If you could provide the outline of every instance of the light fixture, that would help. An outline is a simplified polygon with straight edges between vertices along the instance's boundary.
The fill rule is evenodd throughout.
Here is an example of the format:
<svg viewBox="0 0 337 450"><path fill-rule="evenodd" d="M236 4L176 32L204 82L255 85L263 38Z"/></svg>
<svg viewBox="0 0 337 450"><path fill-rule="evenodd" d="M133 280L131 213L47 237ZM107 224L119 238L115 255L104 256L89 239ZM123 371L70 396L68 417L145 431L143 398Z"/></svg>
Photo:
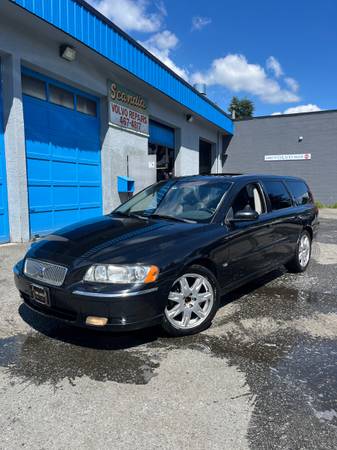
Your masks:
<svg viewBox="0 0 337 450"><path fill-rule="evenodd" d="M76 52L75 48L66 44L64 44L59 47L60 52L60 57L61 57L66 60L72 62L76 59Z"/></svg>
<svg viewBox="0 0 337 450"><path fill-rule="evenodd" d="M302 142L303 140L303 136L299 136L298 139L299 142Z"/></svg>
<svg viewBox="0 0 337 450"><path fill-rule="evenodd" d="M191 114L186 114L186 120L188 123L192 123L194 120L194 116Z"/></svg>

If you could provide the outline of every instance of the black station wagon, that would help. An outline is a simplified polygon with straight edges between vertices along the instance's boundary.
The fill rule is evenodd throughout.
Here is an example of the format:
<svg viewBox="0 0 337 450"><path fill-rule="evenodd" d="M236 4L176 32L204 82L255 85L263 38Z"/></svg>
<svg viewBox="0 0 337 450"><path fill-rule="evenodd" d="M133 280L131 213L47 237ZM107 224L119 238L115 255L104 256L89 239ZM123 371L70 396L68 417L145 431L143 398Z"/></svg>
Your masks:
<svg viewBox="0 0 337 450"><path fill-rule="evenodd" d="M247 282L283 265L293 272L304 272L309 264L312 241L318 228L318 211L314 204L312 195L305 181L297 178L265 175L212 175L208 176L189 176L162 181L147 188L107 215L75 224L60 230L33 243L25 257L14 268L15 282L26 305L38 313L65 321L73 325L110 330L130 330L161 324L168 333L176 336L196 333L209 326L217 311L221 296Z"/></svg>

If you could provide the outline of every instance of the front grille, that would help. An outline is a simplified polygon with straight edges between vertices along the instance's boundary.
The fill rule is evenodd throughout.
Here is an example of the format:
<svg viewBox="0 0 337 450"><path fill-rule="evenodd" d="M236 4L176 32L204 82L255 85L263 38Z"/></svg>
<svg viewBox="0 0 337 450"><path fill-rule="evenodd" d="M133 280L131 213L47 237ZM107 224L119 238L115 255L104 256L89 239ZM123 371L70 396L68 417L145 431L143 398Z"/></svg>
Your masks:
<svg viewBox="0 0 337 450"><path fill-rule="evenodd" d="M66 267L42 261L28 258L25 262L24 270L24 274L28 277L38 281L40 281L50 285L57 286L61 286L65 279L67 271Z"/></svg>

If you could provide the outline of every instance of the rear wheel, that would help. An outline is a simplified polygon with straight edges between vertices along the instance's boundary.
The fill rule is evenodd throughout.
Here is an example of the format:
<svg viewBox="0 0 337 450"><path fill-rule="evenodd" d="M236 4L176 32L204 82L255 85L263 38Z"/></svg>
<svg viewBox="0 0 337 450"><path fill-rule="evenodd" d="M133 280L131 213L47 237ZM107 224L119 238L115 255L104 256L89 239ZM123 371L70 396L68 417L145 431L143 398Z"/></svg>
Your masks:
<svg viewBox="0 0 337 450"><path fill-rule="evenodd" d="M311 237L308 231L304 230L300 237L297 245L295 254L293 258L286 266L289 271L295 273L299 273L304 272L307 268L309 264L311 255L311 246L312 242Z"/></svg>
<svg viewBox="0 0 337 450"><path fill-rule="evenodd" d="M177 278L173 284L168 297L168 302L164 312L163 327L168 334L175 336L183 336L197 333L207 328L210 324L219 306L219 298L217 281L211 271L201 266L193 265Z"/></svg>

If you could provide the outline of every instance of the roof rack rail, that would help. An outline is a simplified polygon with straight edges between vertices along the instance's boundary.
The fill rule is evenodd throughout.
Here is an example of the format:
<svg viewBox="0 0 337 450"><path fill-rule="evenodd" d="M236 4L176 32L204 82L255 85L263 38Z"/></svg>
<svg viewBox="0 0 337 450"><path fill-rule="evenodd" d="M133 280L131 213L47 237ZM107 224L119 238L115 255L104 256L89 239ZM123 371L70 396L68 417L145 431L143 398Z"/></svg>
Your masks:
<svg viewBox="0 0 337 450"><path fill-rule="evenodd" d="M199 175L215 176L234 176L245 175L241 173L209 173L211 174L207 173L202 173Z"/></svg>

